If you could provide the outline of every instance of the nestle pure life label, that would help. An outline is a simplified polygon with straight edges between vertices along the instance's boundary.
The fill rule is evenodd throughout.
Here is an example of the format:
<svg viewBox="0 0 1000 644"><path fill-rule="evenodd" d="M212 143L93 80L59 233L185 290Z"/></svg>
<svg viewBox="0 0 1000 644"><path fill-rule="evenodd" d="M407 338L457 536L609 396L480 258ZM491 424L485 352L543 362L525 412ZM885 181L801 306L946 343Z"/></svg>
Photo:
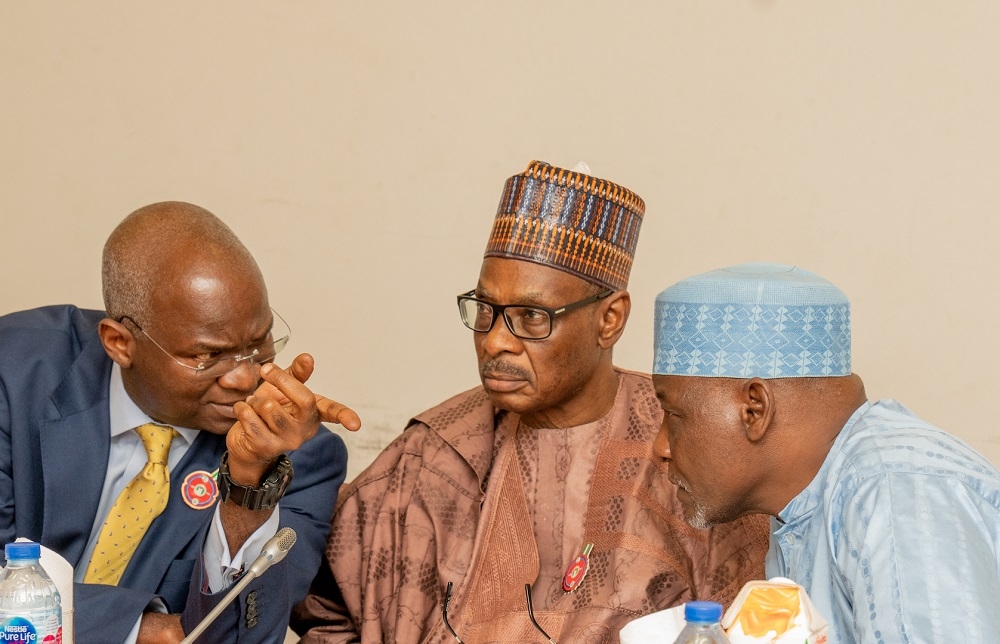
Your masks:
<svg viewBox="0 0 1000 644"><path fill-rule="evenodd" d="M60 611L39 610L35 611L24 611L23 615L0 620L0 644L62 644L62 634L61 615Z"/></svg>

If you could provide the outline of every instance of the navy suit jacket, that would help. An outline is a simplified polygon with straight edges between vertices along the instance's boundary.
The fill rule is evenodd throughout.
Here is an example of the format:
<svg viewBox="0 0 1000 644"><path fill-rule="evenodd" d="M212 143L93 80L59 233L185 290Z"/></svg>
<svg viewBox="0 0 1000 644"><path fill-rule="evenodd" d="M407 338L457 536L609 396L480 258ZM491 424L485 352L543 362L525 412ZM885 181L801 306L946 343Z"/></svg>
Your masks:
<svg viewBox="0 0 1000 644"><path fill-rule="evenodd" d="M108 463L110 440L108 393L112 363L97 336L97 324L105 314L69 306L51 306L0 317L0 545L24 536L57 551L75 567L89 563L80 561L91 533ZM180 487L185 475L196 470L214 472L225 449L225 437L202 431L171 475L171 491L166 509L153 523L138 547L118 585L74 584L75 638L83 644L122 642L152 598L161 596L171 613L181 612L186 633L227 594L206 592L200 555L216 507L195 511L182 500ZM287 558L253 581L198 641L202 642L283 642L291 606L303 599L319 566L338 490L345 476L346 450L341 438L321 428L316 436L290 455L295 473L291 487L280 503L280 524L295 529L298 539Z"/></svg>

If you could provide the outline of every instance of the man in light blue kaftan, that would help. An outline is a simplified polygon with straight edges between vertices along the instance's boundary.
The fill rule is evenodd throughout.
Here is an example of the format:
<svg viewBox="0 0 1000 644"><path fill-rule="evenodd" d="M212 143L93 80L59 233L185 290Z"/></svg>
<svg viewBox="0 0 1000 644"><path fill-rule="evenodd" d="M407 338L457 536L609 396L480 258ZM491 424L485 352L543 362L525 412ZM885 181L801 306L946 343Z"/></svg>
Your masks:
<svg viewBox="0 0 1000 644"><path fill-rule="evenodd" d="M994 642L1000 631L1000 471L964 442L924 422L895 400L867 401L861 379L850 370L850 304L842 292L823 278L794 267L771 264L747 264L691 277L665 290L657 297L653 381L666 417L653 451L667 460L689 523L702 528L756 511L771 514L772 536L766 567L767 577L786 577L803 586L830 627L830 642Z"/></svg>
<svg viewBox="0 0 1000 644"><path fill-rule="evenodd" d="M954 642L993 641L1000 630L1000 558L1000 475L995 467L963 442L922 421L897 402L888 400L865 404L855 412L835 442L815 479L773 519L771 549L766 564L767 577L785 576L804 586L818 608L831 621L831 634L839 642Z"/></svg>

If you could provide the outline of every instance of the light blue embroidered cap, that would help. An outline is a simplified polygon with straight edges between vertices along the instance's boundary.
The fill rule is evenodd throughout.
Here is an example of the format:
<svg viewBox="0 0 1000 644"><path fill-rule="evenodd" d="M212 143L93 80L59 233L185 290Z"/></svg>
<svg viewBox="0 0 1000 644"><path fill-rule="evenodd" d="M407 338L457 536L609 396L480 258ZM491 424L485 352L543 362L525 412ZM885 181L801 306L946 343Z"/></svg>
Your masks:
<svg viewBox="0 0 1000 644"><path fill-rule="evenodd" d="M716 270L685 279L661 292L655 302L653 374L743 378L827 377L849 375L851 370L850 304L844 293L822 277L793 266L764 263L752 263Z"/></svg>

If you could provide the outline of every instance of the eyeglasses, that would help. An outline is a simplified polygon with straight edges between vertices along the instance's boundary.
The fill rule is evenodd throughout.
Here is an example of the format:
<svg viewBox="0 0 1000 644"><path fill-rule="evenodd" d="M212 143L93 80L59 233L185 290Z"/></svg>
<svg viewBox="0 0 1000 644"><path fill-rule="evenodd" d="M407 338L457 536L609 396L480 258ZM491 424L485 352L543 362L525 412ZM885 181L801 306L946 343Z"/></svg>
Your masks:
<svg viewBox="0 0 1000 644"><path fill-rule="evenodd" d="M551 334L554 319L559 316L598 301L612 294L614 290L608 289L594 295L558 308L514 304L510 305L497 305L474 297L475 289L458 296L457 300L463 322L469 329L481 333L487 333L492 329L497 319L502 316L508 328L514 336L522 339L537 340L548 338Z"/></svg>
<svg viewBox="0 0 1000 644"><path fill-rule="evenodd" d="M134 319L127 315L121 316L117 321L122 324L127 319L160 350L178 364L207 377L218 377L233 371L243 362L251 364L260 364L272 361L275 357L287 344L290 338L290 328L281 316L271 308L275 321L280 321L279 332L283 334L279 339L273 340L274 326L264 340L253 347L248 347L249 352L241 353L211 352L205 356L177 357L165 349L140 326Z"/></svg>
<svg viewBox="0 0 1000 644"><path fill-rule="evenodd" d="M452 594L453 582L448 582L446 589L445 597L442 606L442 615L443 621L447 629L459 644L464 644L450 624L448 617L448 611ZM537 622L533 612L531 593L531 584L525 584L525 591L527 607L529 618L535 629L541 633L549 644L557 644L544 630Z"/></svg>

